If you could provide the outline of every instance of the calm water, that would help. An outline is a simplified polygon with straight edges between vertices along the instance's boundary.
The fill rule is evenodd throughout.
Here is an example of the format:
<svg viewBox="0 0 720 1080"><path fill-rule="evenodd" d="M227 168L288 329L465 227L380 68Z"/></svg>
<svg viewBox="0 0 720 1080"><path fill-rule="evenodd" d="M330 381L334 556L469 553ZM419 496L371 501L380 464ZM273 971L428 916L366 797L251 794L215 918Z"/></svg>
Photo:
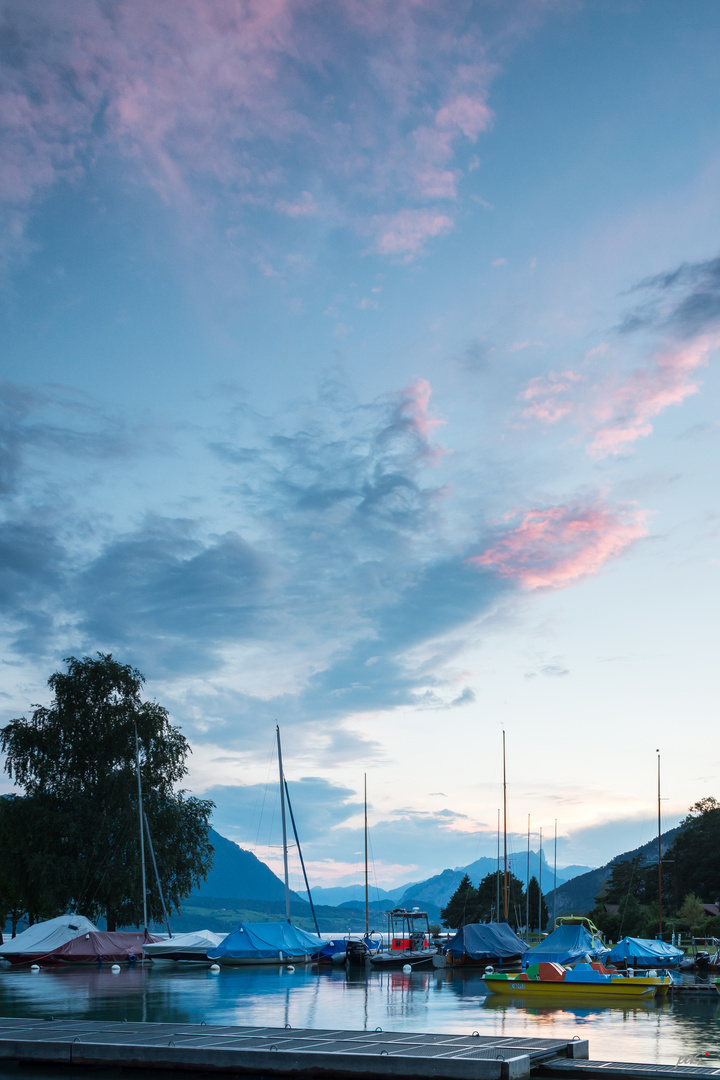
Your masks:
<svg viewBox="0 0 720 1080"><path fill-rule="evenodd" d="M109 968L46 969L39 971L0 969L0 1015L7 1017L189 1022L322 1028L373 1029L492 1034L589 1039L591 1058L674 1064L680 1055L720 1050L720 995L691 1002L663 1002L603 1007L523 1007L521 1003L487 996L480 975L436 970L408 975L401 972L349 972L298 967L293 974L283 969L222 969L219 973L165 964L113 974Z"/></svg>

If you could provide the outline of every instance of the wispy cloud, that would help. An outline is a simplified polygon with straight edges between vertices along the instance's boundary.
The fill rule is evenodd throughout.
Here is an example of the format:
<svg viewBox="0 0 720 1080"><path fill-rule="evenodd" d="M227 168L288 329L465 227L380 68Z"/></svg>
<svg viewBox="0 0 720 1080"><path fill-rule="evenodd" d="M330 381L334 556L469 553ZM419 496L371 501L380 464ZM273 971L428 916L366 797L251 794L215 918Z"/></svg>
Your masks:
<svg viewBox="0 0 720 1080"><path fill-rule="evenodd" d="M580 428L588 453L596 459L617 455L652 433L654 419L699 391L698 372L720 347L720 259L696 264L685 264L671 273L651 277L636 287L649 297L622 319L610 347L606 341L588 352L581 368L530 378L521 391L522 417L552 426L569 419ZM647 360L627 371L624 355L630 333L649 332L662 340L651 349Z"/></svg>

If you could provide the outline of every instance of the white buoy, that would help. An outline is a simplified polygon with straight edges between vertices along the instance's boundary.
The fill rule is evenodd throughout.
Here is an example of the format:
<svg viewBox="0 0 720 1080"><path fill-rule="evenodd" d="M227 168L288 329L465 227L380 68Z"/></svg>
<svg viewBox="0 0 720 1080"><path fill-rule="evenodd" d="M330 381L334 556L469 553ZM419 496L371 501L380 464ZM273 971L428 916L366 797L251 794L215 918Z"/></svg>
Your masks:
<svg viewBox="0 0 720 1080"><path fill-rule="evenodd" d="M405 964L402 969L404 973L411 973L412 971L412 966L409 964Z"/></svg>
<svg viewBox="0 0 720 1080"><path fill-rule="evenodd" d="M113 964L111 968L112 974L116 974L120 973L121 967L117 964Z"/></svg>
<svg viewBox="0 0 720 1080"><path fill-rule="evenodd" d="M212 964L210 968L210 972L213 973L218 973L220 970L220 966L217 964Z"/></svg>
<svg viewBox="0 0 720 1080"><path fill-rule="evenodd" d="M493 974L495 969L491 966L486 966L485 970L485 974Z"/></svg>
<svg viewBox="0 0 720 1080"><path fill-rule="evenodd" d="M34 963L31 967L31 971L36 972L40 970L40 969L39 965L35 964Z"/></svg>
<svg viewBox="0 0 720 1080"><path fill-rule="evenodd" d="M286 969L288 973L294 973L295 971L295 967L291 965L288 965Z"/></svg>

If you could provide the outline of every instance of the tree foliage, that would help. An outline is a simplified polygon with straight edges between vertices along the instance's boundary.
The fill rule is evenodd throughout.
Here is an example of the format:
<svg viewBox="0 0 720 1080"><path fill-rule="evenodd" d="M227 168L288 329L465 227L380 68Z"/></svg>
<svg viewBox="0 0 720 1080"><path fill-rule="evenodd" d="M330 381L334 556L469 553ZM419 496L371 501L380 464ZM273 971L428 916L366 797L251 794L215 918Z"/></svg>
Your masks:
<svg viewBox="0 0 720 1080"><path fill-rule="evenodd" d="M208 821L213 803L188 796L175 788L186 774L187 739L169 721L167 710L155 702L141 700L140 693L144 678L137 670L99 652L96 658L67 658L67 672L55 672L47 682L55 696L49 706L35 705L30 719L18 718L0 730L0 745L6 754L6 770L26 794L3 812L24 819L34 838L32 858L28 853L15 864L18 870L5 871L7 896L21 897L27 911L57 912L71 907L94 919L104 914L109 930L118 925L141 925L142 908L135 740L137 730L144 801L166 902L174 910L210 870L213 850L208 839ZM148 887L149 917L161 919L161 908L155 887Z"/></svg>
<svg viewBox="0 0 720 1080"><path fill-rule="evenodd" d="M717 855L720 850L720 805L714 797L704 797L691 807L688 815L681 823L680 831L676 835L667 853L668 860L674 860L675 880L683 885L681 895L693 892L705 903L714 903L720 896L720 860Z"/></svg>
<svg viewBox="0 0 720 1080"><path fill-rule="evenodd" d="M528 885L528 902L530 923L529 928L534 931L546 929L549 917L549 911L544 896L541 897L539 884L535 876L532 876Z"/></svg>
<svg viewBox="0 0 720 1080"><path fill-rule="evenodd" d="M447 928L457 929L468 924L476 921L477 899L477 890L473 887L470 877L465 874L458 887L449 900L447 905L441 910L441 918L443 925Z"/></svg>

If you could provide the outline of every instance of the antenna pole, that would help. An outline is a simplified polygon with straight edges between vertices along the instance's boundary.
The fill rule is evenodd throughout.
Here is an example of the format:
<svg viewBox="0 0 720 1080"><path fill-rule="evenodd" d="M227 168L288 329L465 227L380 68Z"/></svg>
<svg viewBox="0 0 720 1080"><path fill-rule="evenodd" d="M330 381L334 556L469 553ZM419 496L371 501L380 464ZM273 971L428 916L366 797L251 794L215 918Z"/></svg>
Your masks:
<svg viewBox="0 0 720 1080"><path fill-rule="evenodd" d="M147 932L147 899L145 865L143 809L140 765L139 742L136 722L134 724L135 741L136 751L136 766L138 790L138 800L140 835L140 848L143 914L143 926Z"/></svg>
<svg viewBox="0 0 720 1080"><path fill-rule="evenodd" d="M364 773L364 844L365 866L365 933L366 941L369 937L369 896L368 873L368 835L367 812L367 777Z"/></svg>
<svg viewBox="0 0 720 1080"><path fill-rule="evenodd" d="M505 731L503 728L503 823L504 845L504 886L503 907L504 921L508 922L508 878L507 855L507 796L506 773L505 746Z"/></svg>
<svg viewBox="0 0 720 1080"><path fill-rule="evenodd" d="M288 922L290 922L290 900L287 839L285 801L284 776L283 770L281 744L280 740L279 725L276 725L280 789L283 844L284 876L286 916Z"/></svg>
<svg viewBox="0 0 720 1080"><path fill-rule="evenodd" d="M658 817L658 878L659 900L659 932L660 938L662 941L662 864L661 841L661 762L659 749L657 752L657 789L658 793L657 797Z"/></svg>

